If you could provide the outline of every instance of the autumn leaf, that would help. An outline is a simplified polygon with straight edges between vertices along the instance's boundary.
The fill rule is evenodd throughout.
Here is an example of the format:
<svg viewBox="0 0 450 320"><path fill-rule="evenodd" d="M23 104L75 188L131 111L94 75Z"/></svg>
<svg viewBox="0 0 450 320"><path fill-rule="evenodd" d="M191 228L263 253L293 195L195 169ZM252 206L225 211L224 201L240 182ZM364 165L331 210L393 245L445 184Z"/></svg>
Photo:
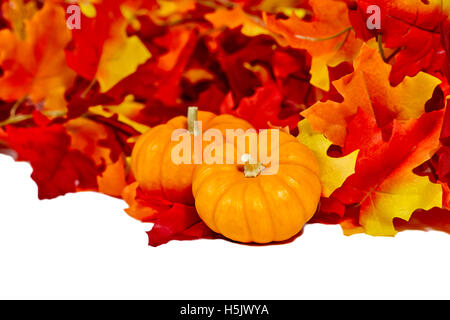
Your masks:
<svg viewBox="0 0 450 320"><path fill-rule="evenodd" d="M91 159L79 151L71 148L71 139L62 125L56 124L43 127L21 128L16 128L11 126L7 127L7 140L8 146L16 152L18 156L17 160L29 162L33 169L32 177L38 186L38 194L40 199L50 199L64 194L78 191L83 189L94 190L97 188L97 174L99 174L99 170Z"/></svg>
<svg viewBox="0 0 450 320"><path fill-rule="evenodd" d="M420 0L398 0L394 1L376 0L355 0L350 2L351 9L349 15L353 26L358 36L367 41L373 37L383 43L382 47L391 49L391 54L384 57L387 61L392 59L393 67L390 76L390 80L393 85L397 85L407 76L414 76L422 70L432 72L433 66L438 64L438 70L443 68L443 63L446 57L440 42L440 24L448 18L450 11L450 6L447 1L435 0L424 1ZM367 9L377 5L380 9L380 29L368 30L366 23L374 12Z"/></svg>
<svg viewBox="0 0 450 320"><path fill-rule="evenodd" d="M145 107L144 105L135 101L133 95L128 95L120 105L114 106L93 106L89 108L89 112L97 115L109 118L117 115L117 120L122 123L131 127L141 134L145 133L150 127L133 120L137 118L139 114Z"/></svg>
<svg viewBox="0 0 450 320"><path fill-rule="evenodd" d="M126 37L126 26L124 25L121 29L115 31L117 38L105 41L105 44L103 48L103 53L101 57L96 75L96 77L100 84L101 92L106 92L116 85L119 81L134 73L137 69L137 67L147 61L151 56L151 54L137 36Z"/></svg>
<svg viewBox="0 0 450 320"><path fill-rule="evenodd" d="M426 73L420 73L412 79L408 77L396 87L392 87L389 82L389 77L391 66L383 62L377 51L364 45L360 54L354 62L354 72L332 83L344 99L343 102L328 101L318 102L301 114L312 124L313 129L322 133L332 142L342 146L345 140L347 128L347 119L356 113L359 107L366 113L374 115L379 127L384 127L395 119L401 121L418 118L425 112L425 104L432 96L435 87L440 84L440 80Z"/></svg>
<svg viewBox="0 0 450 320"><path fill-rule="evenodd" d="M244 119L250 122L256 129L268 128L272 125L282 127L287 126L291 129L295 128L299 120L299 113L294 111L285 117L282 117L282 101L283 97L277 87L272 85L258 88L253 96L242 99L238 106L236 106L232 96L230 95L225 99L221 107L221 112L231 114Z"/></svg>
<svg viewBox="0 0 450 320"><path fill-rule="evenodd" d="M217 8L214 12L205 15L205 19L209 21L213 24L214 28L224 28L226 27L232 29L239 27L242 27L241 31L244 35L249 36L254 36L264 34L270 34L270 31L266 29L264 23L261 18L258 17L244 11L240 5L236 5L231 8L225 8L221 7Z"/></svg>
<svg viewBox="0 0 450 320"><path fill-rule="evenodd" d="M126 155L120 143L111 129L102 124L86 118L79 118L70 120L64 126L71 138L71 149L79 151L94 162L97 168L103 168L98 174L96 178L99 192L112 196L120 197L124 188L127 184L126 177L127 176L125 159Z"/></svg>
<svg viewBox="0 0 450 320"><path fill-rule="evenodd" d="M178 203L171 203L159 195L147 193L140 189L138 183L133 183L125 188L123 196L130 207L125 211L132 217L141 221L153 223L153 227L148 233L149 241L149 245L154 246L158 246L173 240L215 239L221 237L213 232L203 223L194 207Z"/></svg>
<svg viewBox="0 0 450 320"><path fill-rule="evenodd" d="M68 64L78 73L87 79L92 80L97 79L100 84L100 91L105 92L109 90L121 80L135 72L137 67L142 64L150 58L151 54L137 36L127 36L126 29L129 24L120 11L121 7L119 1L105 1L95 5L95 17L82 16L82 28L73 30L73 41L66 51Z"/></svg>
<svg viewBox="0 0 450 320"><path fill-rule="evenodd" d="M348 126L349 133L343 150L344 154L357 149L360 150L356 164L355 173L346 180L342 187L332 195L345 204L359 207L358 223L364 232L373 235L394 235L396 231L392 222L395 217L408 221L412 213L417 209L429 210L434 207L442 207L443 194L441 185L432 183L427 176L419 176L413 173L414 169L426 161L436 152L440 145L439 136L442 125L443 111L437 111L424 114L418 119L411 120L403 124L394 120L392 135L388 142L384 141L381 130L377 125L374 117L360 109L351 120ZM355 226L350 226L344 222L343 227L345 232L352 233Z"/></svg>
<svg viewBox="0 0 450 320"><path fill-rule="evenodd" d="M53 103L46 103L46 109L63 109L65 104L64 97L64 91L73 81L75 74L66 64L64 49L71 39L70 31L66 28L65 11L59 6L46 1L43 8L34 14L32 18L24 21L24 35L8 29L0 30L0 65L4 73L0 78L0 99L10 101L19 100L26 96L35 102L42 102L46 100Z"/></svg>
<svg viewBox="0 0 450 320"><path fill-rule="evenodd" d="M313 130L307 119L305 119L299 122L299 133L298 140L308 147L315 155L319 163L320 171L320 178L322 185L322 197L328 197L337 189L342 186L342 185L347 178L354 173L356 160L358 155L358 149L345 156L337 158L331 157L326 153L332 144L324 135Z"/></svg>
<svg viewBox="0 0 450 320"><path fill-rule="evenodd" d="M306 49L312 57L311 76L312 74L311 84L328 92L330 88L328 71L328 67L334 67L345 61L351 61L358 53L362 43L361 41L356 39L349 20L347 6L343 2L332 0L310 0L309 2L313 10L313 17L311 21L305 21L301 19L296 15L292 15L288 20L278 19L276 16L264 14L264 20L269 30L281 36L277 38L281 45L288 45L294 48L301 49Z"/></svg>
<svg viewBox="0 0 450 320"><path fill-rule="evenodd" d="M206 239L215 239L221 237L207 227L198 215L194 207L176 203L165 211L158 214L153 227L148 233L149 241L149 245L154 246L158 246L166 243L172 240L183 240Z"/></svg>

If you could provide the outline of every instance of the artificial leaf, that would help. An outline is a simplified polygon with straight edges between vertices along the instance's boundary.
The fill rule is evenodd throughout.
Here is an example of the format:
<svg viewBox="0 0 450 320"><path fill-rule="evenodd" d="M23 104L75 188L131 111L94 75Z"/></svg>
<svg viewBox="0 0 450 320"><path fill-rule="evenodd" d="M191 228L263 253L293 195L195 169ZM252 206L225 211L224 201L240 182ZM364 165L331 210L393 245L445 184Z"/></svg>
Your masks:
<svg viewBox="0 0 450 320"><path fill-rule="evenodd" d="M21 99L27 95L33 102L41 102L45 100L63 102L64 91L72 82L75 76L66 63L64 49L71 39L70 31L66 28L65 13L62 7L46 2L41 10L34 14L31 19L24 21L24 34L19 34L7 29L0 30L0 65L4 73L0 78L0 99L12 101ZM64 103L60 105L52 105L46 107L49 109L64 109Z"/></svg>
<svg viewBox="0 0 450 320"><path fill-rule="evenodd" d="M79 151L71 148L71 139L62 125L54 124L43 127L23 128L7 127L7 142L9 147L16 151L19 161L26 161L30 163L33 169L32 177L38 186L38 194L40 199L48 199L52 198L82 189L96 190L97 186L97 175L99 171L92 160Z"/></svg>
<svg viewBox="0 0 450 320"><path fill-rule="evenodd" d="M374 115L378 125L383 128L395 119L401 121L420 117L425 111L425 104L432 96L435 87L440 84L440 80L428 74L420 73L414 78L407 77L398 87L392 87L388 81L391 66L383 62L377 51L364 45L360 54L354 63L354 72L332 83L344 98L342 102L329 101L318 102L301 114L311 123L314 130L324 133L329 140L338 145L344 144L347 129L347 119L356 113L358 108L362 108L366 113Z"/></svg>
<svg viewBox="0 0 450 320"><path fill-rule="evenodd" d="M346 156L337 158L330 157L327 153L332 144L324 135L313 130L307 119L305 119L299 122L299 133L298 140L304 144L315 154L320 166L320 178L322 185L322 197L328 197L337 189L342 186L342 185L347 178L354 173L356 160L358 155L358 150L356 150Z"/></svg>
<svg viewBox="0 0 450 320"><path fill-rule="evenodd" d="M68 121L64 125L68 133L71 137L71 148L80 152L91 159L98 168L104 168L98 175L97 178L98 191L107 195L119 197L127 184L126 177L126 173L125 154L118 140L107 126L86 118L79 118Z"/></svg>
<svg viewBox="0 0 450 320"><path fill-rule="evenodd" d="M139 113L144 107L143 105L134 101L132 96L130 96L125 98L125 99L120 105L116 106L95 106L89 108L89 112L101 116L109 118L115 115L117 116L117 120L120 122L130 126L138 132L142 134L146 132L149 128L149 127L131 119L137 117Z"/></svg>
<svg viewBox="0 0 450 320"><path fill-rule="evenodd" d="M349 177L340 189L336 190L334 196L344 204L356 206L359 210L356 226L347 224L342 225L350 233L355 232L355 228L372 235L394 235L396 231L392 222L395 217L408 221L412 213L417 209L429 210L434 207L442 207L443 193L441 185L432 183L427 176L419 176L413 173L414 169L429 159L439 148L439 136L442 125L443 111L437 111L425 114L418 119L411 120L403 124L394 120L392 135L388 142L384 141L381 130L377 125L374 117L360 109L350 122L348 128L349 132L343 152L345 153L358 149L360 150L356 164L355 174Z"/></svg>
<svg viewBox="0 0 450 320"><path fill-rule="evenodd" d="M100 83L101 91L105 92L109 90L121 80L134 73L139 65L147 61L151 56L151 54L137 36L126 37L125 30L124 28L123 31L118 31L115 33L124 35L120 39L116 39L105 42L101 59L100 59L96 77Z"/></svg>
<svg viewBox="0 0 450 320"><path fill-rule="evenodd" d="M311 75L312 75L311 83L321 89L329 91L330 87L328 71L328 66L334 67L345 61L351 61L358 53L361 46L361 41L357 40L354 33L351 29L351 25L348 19L348 10L345 3L333 0L310 0L309 2L313 10L313 17L311 21L305 21L301 19L296 15L292 15L288 20L278 19L276 16L264 14L264 19L269 30L281 36L277 38L281 45L288 45L294 48L306 49L312 57Z"/></svg>
<svg viewBox="0 0 450 320"><path fill-rule="evenodd" d="M238 27L242 27L241 31L244 35L251 36L255 36L263 34L270 34L269 30L265 29L264 23L259 17L252 15L244 11L242 7L237 4L230 9L226 8L218 8L215 12L205 15L205 18L213 24L214 28L220 28L227 27L233 29Z"/></svg>
<svg viewBox="0 0 450 320"><path fill-rule="evenodd" d="M110 31L115 24L123 25L124 23L117 0L112 0L93 4L93 11L94 15L89 17L84 13L81 18L81 29L72 29L72 41L65 51L67 61L68 65L82 77L89 80L93 80L97 72L99 63L101 59L104 45L107 40L112 41L117 37L122 38L122 33L116 35Z"/></svg>
<svg viewBox="0 0 450 320"><path fill-rule="evenodd" d="M234 101L231 95L228 95L221 107L221 112L235 115L249 121L256 129L268 128L272 125L282 127L287 126L291 129L297 126L299 119L298 113L289 114L287 117L281 118L282 114L282 96L276 86L272 85L258 88L253 96L245 98L244 97L236 108Z"/></svg>
<svg viewBox="0 0 450 320"><path fill-rule="evenodd" d="M435 0L398 0L394 1L378 0L355 0L350 2L351 9L349 15L353 26L357 34L366 41L373 37L378 37L383 43L385 48L392 49L395 56L392 71L390 75L390 80L394 86L401 82L405 76L413 76L422 70L433 71L431 66L438 64L438 69L442 69L445 55L440 44L440 23L448 18L450 11L450 6L447 1ZM373 11L367 9L376 5L380 10L380 30L367 28L366 23ZM386 56L387 61L393 57Z"/></svg>
<svg viewBox="0 0 450 320"><path fill-rule="evenodd" d="M130 216L141 221L154 223L153 227L148 233L149 241L149 245L154 246L158 246L166 243L172 240L214 239L220 237L208 228L201 220L196 211L194 206L190 206L178 203L171 203L159 195L147 193L140 189L138 183L134 182L124 190L124 198L127 202L129 207L126 211Z"/></svg>

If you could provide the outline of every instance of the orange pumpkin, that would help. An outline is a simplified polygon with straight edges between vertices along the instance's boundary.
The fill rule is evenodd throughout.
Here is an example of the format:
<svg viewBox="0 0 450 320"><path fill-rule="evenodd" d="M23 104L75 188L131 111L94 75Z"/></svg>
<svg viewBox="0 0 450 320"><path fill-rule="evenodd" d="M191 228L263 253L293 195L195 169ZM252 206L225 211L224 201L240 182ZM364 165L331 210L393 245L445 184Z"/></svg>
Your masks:
<svg viewBox="0 0 450 320"><path fill-rule="evenodd" d="M177 202L185 204L194 204L194 199L192 193L192 178L195 164L175 164L171 159L172 149L179 143L176 141L171 141L172 133L177 129L185 129L189 131L194 146L193 137L199 135L198 129L195 125L195 121L202 121L202 131L204 132L209 129L214 128L223 132L227 129L241 129L246 130L253 127L248 122L230 115L216 115L210 112L198 111L196 107L190 107L188 110L188 117L183 116L179 116L172 119L165 124L159 125L151 129L139 138L133 150L131 158L131 169L140 188L148 192L153 192L172 202Z"/></svg>
<svg viewBox="0 0 450 320"><path fill-rule="evenodd" d="M262 163L259 158L252 163L248 154L245 164L201 164L195 170L193 180L193 191L197 211L202 220L214 231L221 234L230 239L241 242L269 243L275 241L284 241L297 234L314 214L317 208L321 193L321 184L319 178L319 165L313 153L290 134L278 130L279 134L279 145L275 148L267 145L268 153L279 152L278 170L275 174L264 175L264 171L271 167L272 163ZM262 147L259 143L258 150Z"/></svg>

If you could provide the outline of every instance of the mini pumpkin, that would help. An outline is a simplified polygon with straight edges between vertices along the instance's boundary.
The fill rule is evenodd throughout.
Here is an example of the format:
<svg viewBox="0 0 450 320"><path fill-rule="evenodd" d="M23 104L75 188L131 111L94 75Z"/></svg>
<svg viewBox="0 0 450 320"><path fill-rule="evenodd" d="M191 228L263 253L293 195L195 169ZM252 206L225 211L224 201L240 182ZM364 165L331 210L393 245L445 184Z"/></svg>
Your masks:
<svg viewBox="0 0 450 320"><path fill-rule="evenodd" d="M132 153L131 160L131 169L137 182L144 191L156 194L170 201L186 204L194 204L194 199L192 193L192 183L193 171L195 167L193 159L191 164L177 164L173 162L171 157L172 149L179 143L176 141L172 141L172 133L178 129L187 129L193 140L195 136L202 134L196 126L196 121L202 121L202 131L205 132L209 129L213 128L217 129L225 134L225 129L241 129L246 130L253 127L248 122L230 115L220 115L218 116L213 113L204 111L198 111L196 107L190 107L188 110L188 117L183 116L179 116L172 119L165 124L159 125L149 130L138 139Z"/></svg>
<svg viewBox="0 0 450 320"><path fill-rule="evenodd" d="M241 242L269 243L275 241L284 241L294 236L302 229L304 225L315 213L321 194L321 184L319 178L319 165L313 153L290 134L274 129L269 129L279 131L279 142L277 148L273 148L269 153L278 152L278 170L275 174L266 175L264 171L271 167L271 163L263 163L259 160L251 162L251 156L244 154L243 160L245 164L201 164L195 169L192 186L197 211L202 220L214 231L230 239Z"/></svg>

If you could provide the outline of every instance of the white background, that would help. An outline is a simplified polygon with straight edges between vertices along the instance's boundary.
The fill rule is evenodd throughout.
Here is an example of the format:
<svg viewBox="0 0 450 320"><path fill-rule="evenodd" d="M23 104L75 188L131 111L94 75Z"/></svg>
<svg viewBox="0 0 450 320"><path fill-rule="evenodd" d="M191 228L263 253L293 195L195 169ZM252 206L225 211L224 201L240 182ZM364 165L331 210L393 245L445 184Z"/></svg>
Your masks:
<svg viewBox="0 0 450 320"><path fill-rule="evenodd" d="M0 299L450 299L450 235L437 232L408 231L400 233L394 238L376 238L364 235L344 236L338 226L307 225L303 234L292 243L284 245L256 247L235 244L221 240L175 241L157 248L148 247L146 231L152 226L140 223L127 216L123 210L127 206L123 201L94 193L82 193L69 195L50 201L38 201L37 188L30 178L31 168L27 163L15 163L8 157L0 155Z"/></svg>

